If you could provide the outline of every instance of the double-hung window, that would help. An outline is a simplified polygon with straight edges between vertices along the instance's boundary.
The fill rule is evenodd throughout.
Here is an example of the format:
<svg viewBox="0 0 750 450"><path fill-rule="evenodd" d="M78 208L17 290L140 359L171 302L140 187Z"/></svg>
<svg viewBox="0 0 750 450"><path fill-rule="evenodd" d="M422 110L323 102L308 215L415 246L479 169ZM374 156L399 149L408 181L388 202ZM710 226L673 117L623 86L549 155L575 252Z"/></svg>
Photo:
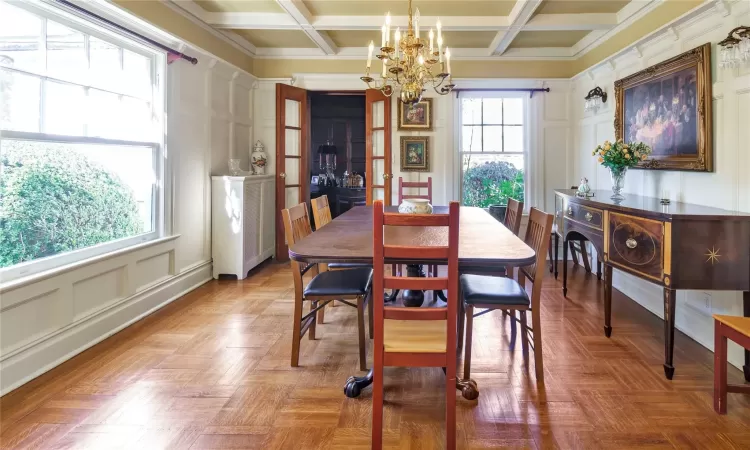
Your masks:
<svg viewBox="0 0 750 450"><path fill-rule="evenodd" d="M493 94L484 92L483 96L460 96L459 101L459 157L461 172L461 196L462 204L470 206L487 207L493 204L505 204L509 197L523 201L526 181L525 172L527 139L526 134L526 99L519 97L490 96Z"/></svg>
<svg viewBox="0 0 750 450"><path fill-rule="evenodd" d="M0 2L0 281L6 281L154 239L163 233L163 130L164 92L157 82L165 64L163 54L81 18L40 2Z"/></svg>

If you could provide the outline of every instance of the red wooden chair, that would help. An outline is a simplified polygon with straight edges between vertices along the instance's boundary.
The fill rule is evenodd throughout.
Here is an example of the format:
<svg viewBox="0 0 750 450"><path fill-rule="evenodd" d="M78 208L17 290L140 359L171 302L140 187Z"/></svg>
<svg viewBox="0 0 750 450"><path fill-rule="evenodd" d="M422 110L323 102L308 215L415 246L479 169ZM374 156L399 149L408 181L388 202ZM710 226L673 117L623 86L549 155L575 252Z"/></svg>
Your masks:
<svg viewBox="0 0 750 450"><path fill-rule="evenodd" d="M715 321L714 370L714 409L719 414L727 414L727 392L750 394L750 385L727 384L727 339L730 339L746 349L750 350L750 317L744 317L721 315L714 314L713 317Z"/></svg>
<svg viewBox="0 0 750 450"><path fill-rule="evenodd" d="M458 267L459 203L451 202L448 215L440 214L421 215L390 213L384 213L382 201L377 200L373 208L373 288L374 336L372 449L382 449L382 430L384 385L383 366L418 367L444 367L446 378L446 449L456 449L456 331L458 304ZM384 228L385 226L448 227L448 241L431 246L411 246L390 245L384 241ZM428 278L386 276L384 268L385 260L396 258L413 258L415 254L426 261L433 260L448 261L448 276ZM384 289L402 289L447 290L447 305L443 307L423 308L384 306Z"/></svg>
<svg viewBox="0 0 750 450"><path fill-rule="evenodd" d="M421 199L428 200L432 205L432 178L428 177L427 182L404 182L403 177L399 177L398 200L399 206L403 201L405 199ZM404 194L404 188L411 189L427 189L427 194ZM437 277L438 265L428 265L428 276ZM397 274L400 276L402 273L402 265L392 264L392 274Z"/></svg>

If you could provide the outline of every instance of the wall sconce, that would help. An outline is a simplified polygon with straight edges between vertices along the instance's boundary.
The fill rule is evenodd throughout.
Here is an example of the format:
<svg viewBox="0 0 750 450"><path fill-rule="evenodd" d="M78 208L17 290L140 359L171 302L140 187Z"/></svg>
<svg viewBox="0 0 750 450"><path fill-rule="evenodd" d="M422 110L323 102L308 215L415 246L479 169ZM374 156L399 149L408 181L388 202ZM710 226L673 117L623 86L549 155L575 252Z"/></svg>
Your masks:
<svg viewBox="0 0 750 450"><path fill-rule="evenodd" d="M720 50L720 57L719 68L733 68L741 66L744 63L750 63L750 27L745 26L741 26L732 30L726 39L718 43Z"/></svg>
<svg viewBox="0 0 750 450"><path fill-rule="evenodd" d="M585 98L585 106L584 110L588 112L590 111L596 113L604 102L605 104L607 99L607 94L601 88L597 86L589 92Z"/></svg>

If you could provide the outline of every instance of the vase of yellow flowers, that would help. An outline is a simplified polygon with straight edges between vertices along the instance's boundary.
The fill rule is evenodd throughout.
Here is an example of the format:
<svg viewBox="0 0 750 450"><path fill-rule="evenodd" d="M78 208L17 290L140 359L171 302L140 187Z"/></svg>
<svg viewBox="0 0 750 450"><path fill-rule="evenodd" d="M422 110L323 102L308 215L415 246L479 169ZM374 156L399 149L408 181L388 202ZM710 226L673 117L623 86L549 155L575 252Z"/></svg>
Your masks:
<svg viewBox="0 0 750 450"><path fill-rule="evenodd" d="M626 173L628 169L635 166L641 161L646 159L651 154L652 149L644 143L638 142L625 143L621 139L613 143L606 141L592 152L592 155L597 157L598 162L609 170L611 174L613 195L610 197L615 200L622 200L625 198L621 192L624 187Z"/></svg>

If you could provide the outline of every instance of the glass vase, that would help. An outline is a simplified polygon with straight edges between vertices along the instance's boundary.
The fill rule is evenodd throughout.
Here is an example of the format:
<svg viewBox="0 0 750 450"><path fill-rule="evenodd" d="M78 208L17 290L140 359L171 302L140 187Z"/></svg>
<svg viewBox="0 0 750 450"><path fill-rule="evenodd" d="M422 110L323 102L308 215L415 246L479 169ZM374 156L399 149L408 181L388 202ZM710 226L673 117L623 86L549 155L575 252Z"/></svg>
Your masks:
<svg viewBox="0 0 750 450"><path fill-rule="evenodd" d="M620 201L625 199L624 195L621 193L625 183L625 176L629 167L622 167L620 168L609 168L612 184L612 188L613 194L610 198L617 201Z"/></svg>

